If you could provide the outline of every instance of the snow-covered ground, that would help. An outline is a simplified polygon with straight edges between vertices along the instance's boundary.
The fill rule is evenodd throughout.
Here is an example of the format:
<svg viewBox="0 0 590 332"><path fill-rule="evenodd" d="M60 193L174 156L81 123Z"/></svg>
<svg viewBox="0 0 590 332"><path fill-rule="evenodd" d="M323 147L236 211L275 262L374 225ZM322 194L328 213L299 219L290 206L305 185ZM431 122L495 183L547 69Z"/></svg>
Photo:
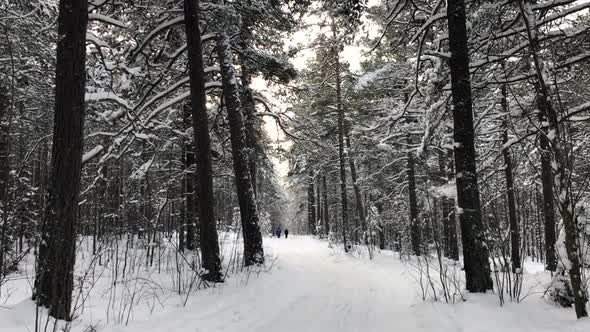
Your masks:
<svg viewBox="0 0 590 332"><path fill-rule="evenodd" d="M105 317L109 283L97 284L105 288L92 290L84 311L71 328L75 331L92 331L91 327L98 331L121 332L170 331L254 331L258 332L273 331L337 332L356 331L576 331L590 331L590 320L576 321L573 310L560 308L546 302L540 297L548 278L539 264L529 263L526 269L524 291L531 294L521 303L508 303L501 307L495 294L479 295L467 294L465 303L449 304L422 300L417 286L407 265L400 260L397 254L382 252L372 260L329 248L327 242L303 236L294 236L288 239L265 238L265 248L269 258L268 271L244 272L232 276L222 285L198 291L187 297L166 289L172 285L164 275L158 290L150 290L161 295L157 297L146 297L145 303L137 304L128 323L111 320L107 324ZM22 280L19 284L24 288L14 292L9 301L0 306L0 331L34 331L35 308L28 298L30 290ZM18 281L14 281L8 287L14 287Z"/></svg>

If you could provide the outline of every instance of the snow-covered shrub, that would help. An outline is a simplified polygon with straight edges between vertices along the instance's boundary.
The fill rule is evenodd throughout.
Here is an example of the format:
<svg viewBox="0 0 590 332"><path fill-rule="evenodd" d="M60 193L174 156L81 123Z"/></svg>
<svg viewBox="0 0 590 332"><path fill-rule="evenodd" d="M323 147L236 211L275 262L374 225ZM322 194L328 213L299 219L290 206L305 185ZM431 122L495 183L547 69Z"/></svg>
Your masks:
<svg viewBox="0 0 590 332"><path fill-rule="evenodd" d="M457 261L443 257L440 252L430 253L420 256L410 256L403 261L408 269L409 274L417 283L420 296L424 301L428 299L435 301L444 301L447 303L456 303L460 301L464 301L463 293L465 288L465 282L461 264Z"/></svg>
<svg viewBox="0 0 590 332"><path fill-rule="evenodd" d="M272 225L271 217L270 213L267 211L260 215L260 229L262 234L268 234L272 233L273 228Z"/></svg>
<svg viewBox="0 0 590 332"><path fill-rule="evenodd" d="M558 264L556 273L552 280L547 292L546 296L550 301L565 307L571 307L574 303L574 299L570 277L568 271L571 263L568 258L565 243L565 232L562 221L560 222L559 229L559 235L555 246L558 258ZM588 239L590 239L590 223L588 223L584 210L578 211L577 221L579 233L578 232L579 253L582 266L586 267L590 266L590 253ZM587 280L582 267L582 288L588 298L587 294L588 290Z"/></svg>
<svg viewBox="0 0 590 332"><path fill-rule="evenodd" d="M574 303L574 299L570 279L564 270L556 274L552 280L551 285L547 293L547 298L551 301L564 307L571 307Z"/></svg>

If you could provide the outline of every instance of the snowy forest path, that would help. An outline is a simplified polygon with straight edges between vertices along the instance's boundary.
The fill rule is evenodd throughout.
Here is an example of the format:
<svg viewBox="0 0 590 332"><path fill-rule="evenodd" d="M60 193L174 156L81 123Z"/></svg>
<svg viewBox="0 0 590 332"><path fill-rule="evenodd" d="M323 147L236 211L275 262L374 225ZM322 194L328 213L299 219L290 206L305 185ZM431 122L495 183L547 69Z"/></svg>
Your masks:
<svg viewBox="0 0 590 332"><path fill-rule="evenodd" d="M270 270L256 275L238 274L227 279L225 284L198 292L190 298L186 307L179 306L173 310L155 314L150 320L133 322L127 327L112 327L112 331L121 332L162 331L211 332L217 331L254 332L329 332L404 331L557 331L568 325L568 331L585 331L588 325L576 325L570 312L535 300L530 306L507 303L503 308L499 306L495 295L471 295L468 302L452 305L439 302L422 301L418 293L419 289L409 270L396 255L389 251L379 252L373 260L353 254L344 254L340 248L331 249L327 242L306 236L293 236L288 239L264 238L264 244L269 260Z"/></svg>

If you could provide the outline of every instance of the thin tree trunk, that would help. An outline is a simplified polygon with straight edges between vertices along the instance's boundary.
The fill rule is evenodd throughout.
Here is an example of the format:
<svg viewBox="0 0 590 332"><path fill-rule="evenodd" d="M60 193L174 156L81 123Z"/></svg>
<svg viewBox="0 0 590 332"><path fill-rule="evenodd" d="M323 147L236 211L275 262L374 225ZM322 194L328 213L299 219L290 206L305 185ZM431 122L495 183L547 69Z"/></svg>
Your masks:
<svg viewBox="0 0 590 332"><path fill-rule="evenodd" d="M322 200L323 202L323 220L325 235L328 236L330 232L329 213L328 193L327 192L327 183L326 176L322 175L323 198Z"/></svg>
<svg viewBox="0 0 590 332"><path fill-rule="evenodd" d="M448 203L449 198L445 197L441 197L440 202L441 202L442 224L443 228L442 235L442 240L443 254L445 257L449 257L450 251L450 236L451 222L450 215L451 211L450 207ZM442 150L438 152L439 174L440 182L443 186L447 181L447 173L445 167L446 162L445 159L445 154Z"/></svg>
<svg viewBox="0 0 590 332"><path fill-rule="evenodd" d="M464 0L447 0L447 16L449 33L451 85L453 104L454 136L454 151L456 174L457 196L461 229L466 280L466 290L473 292L485 292L492 288L488 251L485 242L485 235L481 212L478 183L476 171L476 160L471 92L469 72L469 59L467 45L467 38L465 4Z"/></svg>
<svg viewBox="0 0 590 332"><path fill-rule="evenodd" d="M51 170L47 204L39 251L34 297L38 304L49 308L50 315L58 319L70 320L73 284L73 273L75 261L76 225L82 164L85 83L86 37L88 14L88 4L86 0L60 0L59 5L57 54L55 90L55 107Z"/></svg>
<svg viewBox="0 0 590 332"><path fill-rule="evenodd" d="M521 267L520 246L520 237L518 224L516 214L516 209L514 193L514 185L511 156L508 147L503 147L502 152L504 163L504 171L506 183L509 225L511 245L511 257L512 269L515 274ZM507 144L508 140L508 128L507 119L509 114L506 85L503 85L501 89L502 95L501 105L506 118L502 124L503 129L502 136L502 140L503 144Z"/></svg>
<svg viewBox="0 0 590 332"><path fill-rule="evenodd" d="M195 165L194 145L190 137L185 143L185 154L184 158L185 164L184 187L185 209L185 213L183 221L183 229L186 233L185 237L185 245L188 250L193 250L195 247L195 232L196 216L195 191L194 185L195 181L194 171ZM184 111L185 130L189 128L191 124L191 114L190 105L185 104Z"/></svg>
<svg viewBox="0 0 590 332"><path fill-rule="evenodd" d="M317 227L321 227L321 226L320 222L321 222L323 215L322 209L321 182L321 177L317 176L314 183L316 191L316 195L315 196L316 200L315 204L316 206L315 211L316 209L316 235L320 235L321 237L321 228L318 231Z"/></svg>
<svg viewBox="0 0 590 332"><path fill-rule="evenodd" d="M199 23L199 0L184 0L185 25L187 42L192 114L195 148L195 156L197 168L197 176L196 187L199 218L200 243L203 267L208 271L202 278L211 281L222 281L221 265L219 253L219 247L214 208L212 170L211 145L208 126L208 120L206 102L205 81Z"/></svg>
<svg viewBox="0 0 590 332"><path fill-rule="evenodd" d="M341 89L340 64L339 59L339 46L336 42L337 35L336 34L336 27L334 23L332 23L332 29L334 41L333 51L335 71L336 83L337 112L338 114L338 136L339 158L340 180L342 219L342 227L343 243L345 252L348 252L349 248L347 239L348 233L348 202L347 195L345 155L344 137L345 125L344 110L342 106Z"/></svg>
<svg viewBox="0 0 590 332"><path fill-rule="evenodd" d="M264 256L261 233L259 223L259 219L248 160L249 155L247 145L243 117L241 111L241 104L233 66L231 58L231 50L228 38L223 34L219 34L217 41L217 49L219 56L223 86L223 93L225 98L229 124L230 128L230 137L236 185L242 223L242 227L244 242L244 260L246 266L257 264L262 264L264 261Z"/></svg>
<svg viewBox="0 0 590 332"><path fill-rule="evenodd" d="M362 199L362 194L360 188L358 184L358 178L356 166L354 160L351 155L350 151L352 150L351 145L348 129L348 123L346 123L346 134L345 138L346 140L346 145L348 152L348 157L351 176L353 186L353 190L355 195L355 200L357 211L358 216L360 221L361 227L362 232L365 233L367 228L366 221L366 216L364 207ZM364 233L364 242L367 242L368 239Z"/></svg>
<svg viewBox="0 0 590 332"><path fill-rule="evenodd" d="M448 217L449 225L449 255L448 257L456 261L460 260L459 259L459 250L458 235L456 213L456 203L454 199L447 199L446 202L449 213ZM454 172L454 164L453 159L450 155L447 159L447 170L448 180L451 181L455 179ZM453 154L453 150L447 150L449 154Z"/></svg>
<svg viewBox="0 0 590 332"><path fill-rule="evenodd" d="M407 151L407 167L406 172L408 184L409 208L410 237L412 251L414 255L419 256L421 255L420 228L418 218L418 211L416 190L415 169L414 155L413 155L412 151ZM410 144L410 138L408 134L408 144Z"/></svg>
<svg viewBox="0 0 590 332"><path fill-rule="evenodd" d="M316 235L316 222L317 224L316 215L316 209L314 189L314 185L315 179L314 181L313 171L309 171L308 180L308 209L309 213L308 218L308 233L312 235Z"/></svg>
<svg viewBox="0 0 590 332"><path fill-rule="evenodd" d="M10 249L10 244L7 237L7 233L9 218L9 199L10 177L10 126L11 118L9 114L11 105L7 90L0 81L0 223L2 224L0 228L0 281L7 273L5 266L5 260L6 254Z"/></svg>

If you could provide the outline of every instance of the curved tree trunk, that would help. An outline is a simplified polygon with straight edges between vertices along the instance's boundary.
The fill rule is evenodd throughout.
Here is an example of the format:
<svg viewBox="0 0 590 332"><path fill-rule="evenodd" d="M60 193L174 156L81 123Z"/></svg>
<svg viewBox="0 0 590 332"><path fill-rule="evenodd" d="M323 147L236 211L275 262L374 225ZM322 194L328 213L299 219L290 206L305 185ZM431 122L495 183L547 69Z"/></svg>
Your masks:
<svg viewBox="0 0 590 332"><path fill-rule="evenodd" d="M199 0L184 0L185 25L187 40L191 102L193 125L195 140L195 156L197 168L197 179L196 184L199 215L200 244L203 268L208 271L202 278L211 281L222 281L221 264L219 254L219 246L214 209L211 150L206 103L205 82L202 54L202 48L199 25Z"/></svg>
<svg viewBox="0 0 590 332"><path fill-rule="evenodd" d="M86 0L61 0L59 4L57 55L56 72L54 128L50 177L49 176L48 198L40 243L34 296L38 304L49 308L50 315L58 319L70 320L72 299L74 263L75 265L76 224L82 163L85 85L86 35L88 16L88 4Z"/></svg>
<svg viewBox="0 0 590 332"><path fill-rule="evenodd" d="M262 241L262 237L259 225L259 219L251 177L248 160L249 155L246 140L244 121L241 111L241 105L237 83L231 58L231 50L227 36L220 34L217 40L217 49L219 56L223 86L223 94L225 98L225 105L227 110L230 129L230 138L232 149L233 164L242 224L242 229L244 241L244 260L246 266L257 264L262 264L264 261L264 255Z"/></svg>

